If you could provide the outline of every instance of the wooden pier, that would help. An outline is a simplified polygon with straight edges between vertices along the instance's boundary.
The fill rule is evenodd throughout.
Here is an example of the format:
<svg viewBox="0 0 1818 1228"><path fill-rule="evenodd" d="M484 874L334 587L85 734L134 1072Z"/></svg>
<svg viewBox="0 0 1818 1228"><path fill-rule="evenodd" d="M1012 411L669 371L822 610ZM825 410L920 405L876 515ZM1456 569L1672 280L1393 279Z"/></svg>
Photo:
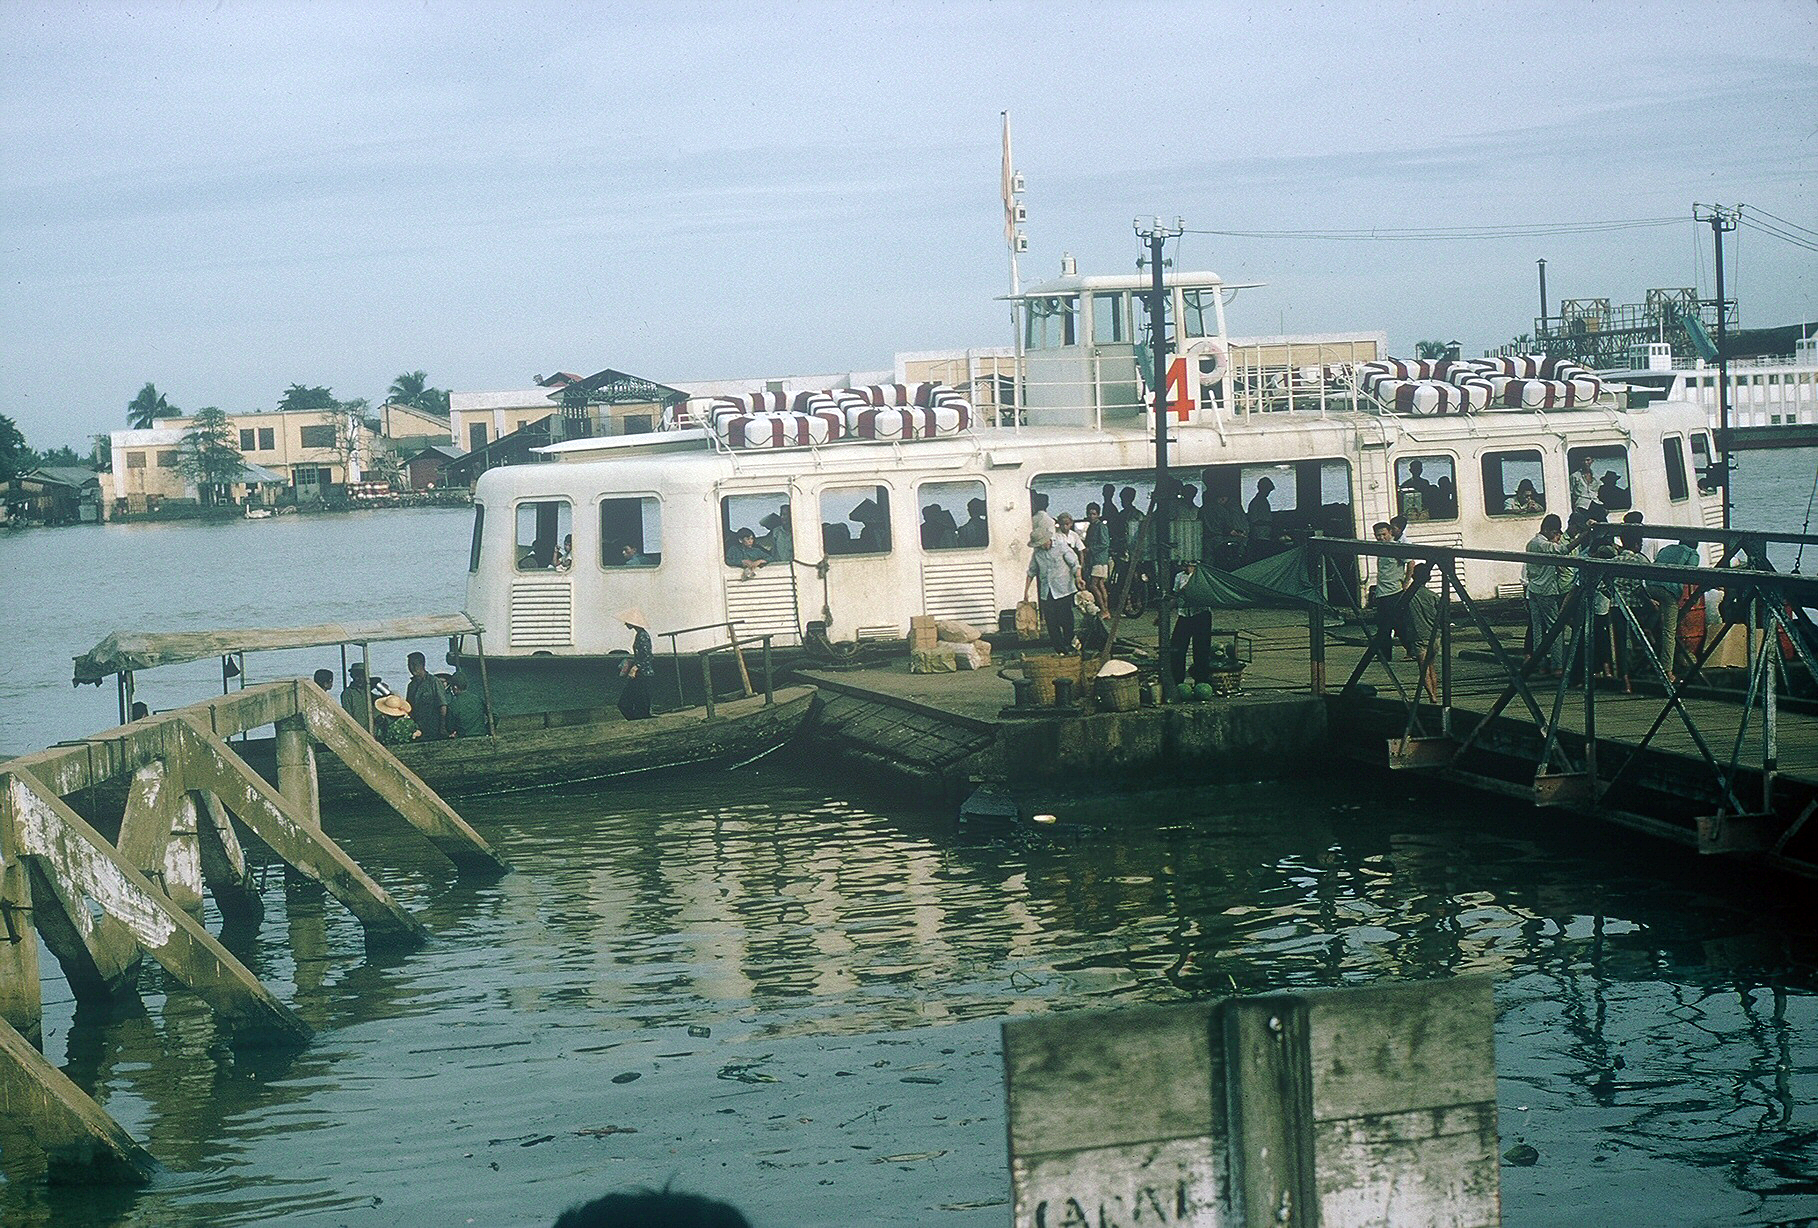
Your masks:
<svg viewBox="0 0 1818 1228"><path fill-rule="evenodd" d="M1609 590L1620 579L1703 585L1735 594L1738 620L1726 628L1714 618L1698 668L1672 681L1636 625L1630 691L1587 672L1582 661L1564 676L1539 679L1524 650L1526 606L1508 594L1474 596L1447 582L1430 657L1437 695L1423 695L1417 663L1371 649L1379 637L1374 613L1297 603L1218 611L1214 637L1240 637L1248 650L1240 694L1215 700L1100 712L1089 700L1071 707L1015 709L1016 644L999 644L1003 670L914 676L901 664L808 674L824 696L809 735L824 749L949 803L982 784L1009 788L1266 773L1329 754L1386 769L1409 771L1597 819L1709 854L1749 860L1789 873L1818 877L1818 671L1803 608L1818 605L1818 581L1752 567L1763 555L1763 536L1641 525L1640 534L1715 544L1721 565L1694 569L1548 555L1576 575L1577 591ZM1318 540L1333 570L1378 554L1432 562L1441 575L1474 552L1430 545ZM1156 668L1152 622L1128 625L1118 653ZM1590 643L1587 599L1568 605L1562 634ZM1495 555L1520 564L1528 555Z"/></svg>
<svg viewBox="0 0 1818 1228"><path fill-rule="evenodd" d="M239 1045L302 1045L311 1030L199 923L205 891L226 919L255 920L262 909L241 836L261 841L293 873L320 885L362 923L369 947L414 946L425 930L374 878L322 830L315 747L324 746L461 871L497 875L508 867L476 832L312 682L287 680L257 686L0 764L0 1118L46 1155L53 1179L143 1181L154 1165L118 1126L38 1052L42 1027L38 941L56 957L78 1001L106 1001L132 994L145 955L209 1005ZM241 760L227 739L268 725L277 731L276 787Z"/></svg>

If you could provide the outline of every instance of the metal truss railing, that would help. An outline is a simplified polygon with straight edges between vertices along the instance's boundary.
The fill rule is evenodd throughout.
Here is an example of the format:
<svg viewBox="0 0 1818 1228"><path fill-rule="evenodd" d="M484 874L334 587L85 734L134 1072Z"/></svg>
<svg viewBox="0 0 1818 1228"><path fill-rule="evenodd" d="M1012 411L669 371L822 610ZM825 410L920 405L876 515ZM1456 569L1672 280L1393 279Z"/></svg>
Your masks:
<svg viewBox="0 0 1818 1228"><path fill-rule="evenodd" d="M1322 587L1329 562L1370 557L1430 564L1440 586L1436 623L1408 682L1394 659L1392 623L1407 612L1400 604L1379 615L1366 650L1335 697L1357 699L1372 664L1384 668L1406 714L1402 737L1390 748L1393 766L1452 766L1480 747L1506 712L1518 707L1542 735L1532 784L1536 803L1600 807L1612 804L1618 791L1633 783L1651 747L1676 718L1713 785L1719 813L1700 825L1701 848L1757 847L1781 853L1818 810L1817 800L1793 817L1782 813L1784 790L1777 790L1781 700L1793 661L1818 681L1818 630L1808 610L1818 606L1818 579L1774 571L1766 556L1769 544L1818 545L1818 538L1639 524L1598 526L1582 549L1619 535L1713 544L1719 557L1715 566L1669 566L1642 559L1523 553L1317 538L1310 541ZM1644 595L1649 584L1672 587L1684 602L1703 601L1705 592L1722 592L1723 629L1734 625L1747 636L1747 674L1740 707L1727 702L1722 711L1738 725L1726 749L1707 708L1704 718L1686 700L1704 682L1720 636L1711 634L1683 672L1643 621L1652 600ZM1465 559L1558 567L1569 581L1553 620L1535 627L1528 650L1510 639L1507 621L1499 628L1461 582L1458 564ZM1658 690L1659 708L1637 743L1598 738L1597 607L1605 604L1641 679ZM1460 710L1455 703L1455 625L1473 629L1489 653L1499 691L1485 712ZM1325 694L1325 612L1315 609L1308 622L1314 692ZM1564 669L1547 670L1569 638L1573 644ZM1567 726L1572 707L1582 711L1576 736ZM1599 762L1600 752L1621 754L1619 762Z"/></svg>

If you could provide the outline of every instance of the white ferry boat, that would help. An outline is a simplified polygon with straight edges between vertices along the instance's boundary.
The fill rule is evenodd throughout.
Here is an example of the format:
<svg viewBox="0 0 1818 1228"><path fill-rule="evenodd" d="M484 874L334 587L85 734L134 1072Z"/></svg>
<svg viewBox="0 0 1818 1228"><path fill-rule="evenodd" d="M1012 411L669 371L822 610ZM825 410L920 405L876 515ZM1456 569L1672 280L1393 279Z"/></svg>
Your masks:
<svg viewBox="0 0 1818 1228"><path fill-rule="evenodd" d="M724 623L783 646L802 644L815 622L832 641L904 638L912 615L925 613L991 627L1024 596L1033 494L1049 493L1053 510L1081 515L1103 486L1134 488L1146 511L1154 478L1153 425L1145 393L1146 277L1068 275L1014 295L1022 325L1021 410L985 423L959 389L903 384L696 399L670 413L659 432L565 442L544 450L550 462L493 469L477 483L466 611L485 628L490 661L590 660L630 645L618 611L638 606L658 633L695 627L673 643L684 652L725 640ZM1521 551L1546 512L1570 513L1569 474L1588 458L1612 517L1635 507L1654 523L1717 525L1722 502L1707 479L1714 457L1706 413L1695 403L1647 400L1551 359L1400 362L1383 358L1379 336L1233 339L1224 330L1227 287L1216 274L1180 272L1166 277L1173 359L1169 377L1170 469L1213 500L1250 508L1260 491L1279 542L1320 534L1368 537L1373 523L1408 514L1410 542ZM1519 592L1518 567L1473 561L1463 579L1479 595Z"/></svg>
<svg viewBox="0 0 1818 1228"><path fill-rule="evenodd" d="M1730 426L1737 433L1735 447L1802 445L1818 440L1818 337L1796 339L1793 355L1741 357L1729 360ZM1675 359L1671 345L1659 341L1637 349L1630 369L1609 373L1609 377L1654 389L1667 401L1686 401L1703 407L1713 432L1720 426L1720 374L1717 364L1698 359L1689 364Z"/></svg>

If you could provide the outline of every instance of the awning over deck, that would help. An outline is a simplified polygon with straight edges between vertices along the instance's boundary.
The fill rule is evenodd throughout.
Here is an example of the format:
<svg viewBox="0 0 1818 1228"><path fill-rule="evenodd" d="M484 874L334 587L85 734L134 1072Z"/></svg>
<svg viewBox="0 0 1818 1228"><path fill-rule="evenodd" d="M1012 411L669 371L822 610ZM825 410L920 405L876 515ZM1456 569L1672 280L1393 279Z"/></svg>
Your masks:
<svg viewBox="0 0 1818 1228"><path fill-rule="evenodd" d="M464 612L386 620L334 623L287 629L264 628L178 632L115 632L74 662L73 684L98 684L114 674L247 652L433 638L483 632L483 628Z"/></svg>

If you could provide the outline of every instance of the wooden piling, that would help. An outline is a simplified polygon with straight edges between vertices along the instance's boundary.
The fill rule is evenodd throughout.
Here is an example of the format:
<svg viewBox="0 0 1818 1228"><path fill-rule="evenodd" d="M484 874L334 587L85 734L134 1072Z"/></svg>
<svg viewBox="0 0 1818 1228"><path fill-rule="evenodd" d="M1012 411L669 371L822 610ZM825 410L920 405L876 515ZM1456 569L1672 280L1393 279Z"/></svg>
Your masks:
<svg viewBox="0 0 1818 1228"><path fill-rule="evenodd" d="M10 806L0 789L0 1018L33 1044L42 1042L42 1012L38 945L28 867L18 852Z"/></svg>
<svg viewBox="0 0 1818 1228"><path fill-rule="evenodd" d="M15 854L29 860L35 871L70 897L85 894L176 979L202 998L245 1039L308 1040L311 1031L187 913L175 906L54 793L25 772L0 772L0 805L9 812L8 827L16 839ZM44 914L35 917L43 934Z"/></svg>
<svg viewBox="0 0 1818 1228"><path fill-rule="evenodd" d="M191 724L185 726L182 740L186 774L191 781L214 792L228 808L288 864L318 882L362 922L369 943L401 942L414 945L426 936L422 926L332 840L294 811L288 801L234 755L229 747L213 735Z"/></svg>
<svg viewBox="0 0 1818 1228"><path fill-rule="evenodd" d="M156 1162L104 1111L66 1076L47 1062L30 1041L6 1021L0 1019L0 1116L46 1155L50 1180L68 1184L145 1184L157 1171Z"/></svg>
<svg viewBox="0 0 1818 1228"><path fill-rule="evenodd" d="M400 815L425 835L450 861L463 870L499 874L510 870L502 858L429 786L370 737L338 704L326 702L317 688L297 686L297 705L310 735L325 745Z"/></svg>

